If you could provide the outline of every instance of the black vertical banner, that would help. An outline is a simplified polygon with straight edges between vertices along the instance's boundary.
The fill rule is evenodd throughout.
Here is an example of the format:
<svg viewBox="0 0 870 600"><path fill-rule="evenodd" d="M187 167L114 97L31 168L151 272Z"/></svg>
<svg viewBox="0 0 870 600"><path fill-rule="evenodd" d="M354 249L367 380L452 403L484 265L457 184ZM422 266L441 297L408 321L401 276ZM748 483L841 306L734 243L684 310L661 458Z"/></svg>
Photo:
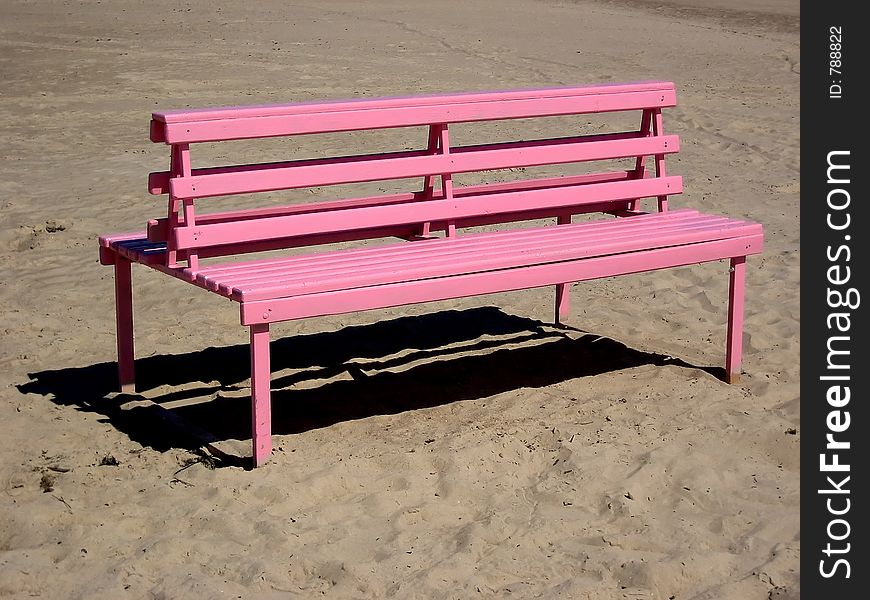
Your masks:
<svg viewBox="0 0 870 600"><path fill-rule="evenodd" d="M867 514L870 509L870 450L870 416L867 409L870 374L870 342L867 324L870 296L867 284L870 261L866 247L870 234L868 140L868 109L870 105L865 62L869 56L867 22L859 16L860 2L801 2L801 394L801 586L806 598L866 598L870 587L870 535Z"/></svg>

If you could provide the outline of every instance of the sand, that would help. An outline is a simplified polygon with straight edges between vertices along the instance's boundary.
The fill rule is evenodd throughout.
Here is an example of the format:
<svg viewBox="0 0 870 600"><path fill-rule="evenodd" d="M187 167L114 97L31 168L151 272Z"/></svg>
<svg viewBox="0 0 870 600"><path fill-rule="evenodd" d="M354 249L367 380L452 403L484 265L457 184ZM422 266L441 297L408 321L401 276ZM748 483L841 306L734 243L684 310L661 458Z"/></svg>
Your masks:
<svg viewBox="0 0 870 600"><path fill-rule="evenodd" d="M0 598L414 598L739 599L799 597L799 51L797 2L559 2L529 1L288 3L276 0L240 2L5 1L0 9L0 482ZM574 285L567 331L551 327L551 288L281 324L274 328L275 458L257 471L203 457L190 430L174 428L169 413L212 434L230 456L248 453L247 336L234 305L143 268L134 272L140 395L115 396L112 272L97 263L97 234L140 229L166 205L145 193L146 173L166 166L166 150L147 141L148 115L154 109L449 91L583 84L646 79L674 80L680 104L665 115L666 128L683 139L669 172L683 175L686 192L672 204L760 221L766 228L766 253L749 261L744 376L740 386L722 383L728 265L710 264ZM333 148L314 139L312 152ZM365 150L362 137L347 149Z"/></svg>

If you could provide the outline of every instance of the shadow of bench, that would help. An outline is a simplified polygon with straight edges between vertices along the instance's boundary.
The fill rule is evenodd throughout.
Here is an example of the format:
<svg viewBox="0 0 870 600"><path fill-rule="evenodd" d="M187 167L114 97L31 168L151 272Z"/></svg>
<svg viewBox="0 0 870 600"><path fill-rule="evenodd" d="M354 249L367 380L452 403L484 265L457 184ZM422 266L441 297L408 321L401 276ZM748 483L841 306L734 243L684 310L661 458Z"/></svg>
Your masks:
<svg viewBox="0 0 870 600"><path fill-rule="evenodd" d="M336 423L490 397L507 391L548 386L573 379L647 365L669 365L697 369L724 379L722 367L699 367L664 355L640 351L614 340L568 328L562 330L537 320L507 314L493 306L394 319L332 331L274 340L274 434L287 435L328 427ZM246 440L249 435L249 371L244 364L250 348L242 344L182 354L150 356L139 360L139 395L116 394L114 382L115 363L110 362L31 373L29 381L18 386L20 392L42 395L56 403L103 415L107 422L139 444L162 452L174 448L196 450L205 442L197 432L206 431L211 441ZM245 464L249 458L230 454L230 463ZM149 403L135 402L146 397Z"/></svg>

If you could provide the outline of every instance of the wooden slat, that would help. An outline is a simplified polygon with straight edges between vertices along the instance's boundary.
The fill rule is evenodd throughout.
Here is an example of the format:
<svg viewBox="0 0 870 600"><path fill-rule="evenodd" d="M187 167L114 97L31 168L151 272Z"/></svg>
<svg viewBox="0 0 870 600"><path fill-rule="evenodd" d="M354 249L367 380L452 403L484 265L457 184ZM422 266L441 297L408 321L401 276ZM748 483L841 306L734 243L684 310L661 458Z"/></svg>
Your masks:
<svg viewBox="0 0 870 600"><path fill-rule="evenodd" d="M675 87L672 82L652 80L635 82L542 88L425 94L374 98L361 98L262 105L156 111L152 113L153 119L163 122L172 123L257 117L294 115L403 107L421 107L437 105L466 104L476 102L497 102L505 100L538 99L556 97L583 96L637 92L660 91L674 91Z"/></svg>
<svg viewBox="0 0 870 600"><path fill-rule="evenodd" d="M432 240L424 244L391 244L380 247L380 252L333 252L316 255L307 260L303 257L285 257L272 263L249 265L240 269L230 268L226 270L200 273L203 277L216 280L229 287L268 282L273 276L282 279L292 274L292 278L341 275L346 270L391 269L418 263L423 267L442 260L449 261L470 256L475 261L479 254L497 254L501 251L510 252L527 250L533 252L565 244L576 246L612 241L641 234L652 236L660 232L677 231L679 227L688 230L695 228L740 225L744 223L723 218L707 219L702 215L687 215L679 218L631 223L626 220L597 222L600 227L589 226L589 222L575 224L567 228L538 228L467 236L457 240L457 244L446 244L441 240Z"/></svg>
<svg viewBox="0 0 870 600"><path fill-rule="evenodd" d="M418 201L424 198L425 190L416 192L392 194L330 201L312 202L301 204L228 211L198 215L197 222L202 225L230 222L235 222L262 218L331 211L350 208L360 208L368 206L378 206ZM454 197L459 198L467 196L536 189L576 186L597 183L622 181L633 178L633 171L613 171L580 175L532 179L458 187L454 187ZM167 219L153 219L148 222L147 232L149 241L166 241L167 229ZM443 190L438 189L431 192L430 200L444 199Z"/></svg>
<svg viewBox="0 0 870 600"><path fill-rule="evenodd" d="M665 178L591 184L582 186L582 193L572 193L572 187L506 192L494 195L471 196L449 202L411 203L261 219L239 223L222 223L192 228L181 227L172 232L178 248L200 248L209 246L339 231L346 231L383 226L465 218L488 214L577 206L587 203L599 203L682 192L682 178L673 176Z"/></svg>
<svg viewBox="0 0 870 600"><path fill-rule="evenodd" d="M198 272L197 277L211 289L217 291L223 286L230 287L245 282L258 281L265 277L278 276L289 271L309 273L317 269L330 269L337 265L354 263L354 269L385 263L394 260L411 260L431 256L433 243L441 244L440 240L429 240L425 243L380 245L375 247L287 257L277 257L244 262L210 266ZM557 231L552 228L534 228L517 231L477 233L459 238L447 248L440 246L439 255L452 256L457 253L490 252L491 246L504 243L505 235L519 246L530 240L540 239L541 244L565 236L565 231ZM619 223L599 220L574 224L569 237L576 243L580 236L595 232L599 224L608 227L618 224L620 232L629 233L650 228L649 218L657 215L645 215L638 218L625 220ZM697 219L698 213L694 211L676 211L667 219L657 218L661 227L683 224Z"/></svg>
<svg viewBox="0 0 870 600"><path fill-rule="evenodd" d="M364 230L359 230L259 241L205 247L199 250L199 257L204 259L226 256L321 245L352 241L392 237L406 239L414 237L419 233L419 225L395 225ZM549 218L555 218L591 212L607 212L616 213L627 208L629 202L625 201L621 205L611 202L587 204L567 209L543 209L500 214L485 215L455 220L456 228L475 227L520 221ZM430 232L446 231L448 223L441 221L430 223ZM106 257L104 264L111 264L111 252ZM182 250L179 254L181 261L187 255ZM137 233L134 237L143 238L145 234Z"/></svg>
<svg viewBox="0 0 870 600"><path fill-rule="evenodd" d="M283 250L328 244L395 237L406 240L416 238L419 232L419 225L391 225L385 227L328 233L260 241L207 247L199 250L199 258L211 258L256 252L267 252L271 250ZM576 214L595 212L619 212L618 208L626 209L629 201L624 201L621 205L610 202L604 202L597 204L586 204L568 209L553 209L533 210L473 217L453 221L457 228L470 227L477 227L537 219L564 217ZM448 224L444 221L435 221L430 224L430 232L447 231Z"/></svg>
<svg viewBox="0 0 870 600"><path fill-rule="evenodd" d="M241 173L245 172L335 164L343 164L350 159L362 162L369 160L380 160L396 158L410 158L432 154L422 150L348 157L344 156L324 159L314 159L295 161L291 161L193 169L191 174L195 176ZM603 134L592 136L579 136L554 140L539 140L520 142L512 142L461 147L455 148L453 153L460 153L487 150L501 150L519 147L539 146L552 144L557 145L565 140L582 141L599 141L633 139L641 137L637 132L626 132L611 134ZM152 195L169 194L171 174L167 171L149 173L148 181L148 190Z"/></svg>
<svg viewBox="0 0 870 600"><path fill-rule="evenodd" d="M426 151L403 151L368 155L346 156L321 159L312 159L266 163L201 168L192 170L192 176L202 177L214 175L268 171L273 169L306 167L313 166L341 164L349 160L361 163L371 160L379 160L409 158L426 155ZM171 173L166 171L148 173L148 190L150 194L156 195L166 194L170 192Z"/></svg>
<svg viewBox="0 0 870 600"><path fill-rule="evenodd" d="M395 237L407 240L422 241L418 238L419 224L397 225L381 227L365 230L357 230L268 240L206 247L199 250L199 258L209 258L248 253L313 246L360 240ZM628 207L628 200L621 203L612 202L587 204L567 209L546 209L477 216L453 221L457 228L474 227L538 219L563 217L578 214L600 212L620 212ZM430 232L447 231L448 223L443 221L430 222Z"/></svg>
<svg viewBox="0 0 870 600"><path fill-rule="evenodd" d="M488 246L485 251L466 248L457 249L442 241L420 245L429 251L408 257L399 256L367 263L343 262L317 267L298 266L294 268L253 271L218 286L221 292L237 300L245 301L375 285L485 271L634 251L720 239L752 233L756 227L749 224L721 219L716 222L693 222L620 232L610 231L605 227L584 236L571 235L571 230L558 236L535 238L531 236L522 241L507 237L502 245Z"/></svg>
<svg viewBox="0 0 870 600"><path fill-rule="evenodd" d="M427 150L407 151L301 160L201 168L193 170L191 174L198 177L217 175L228 175L255 172L257 173L279 169L298 169L305 167L356 165L374 161L389 161L393 159L407 159L433 155ZM485 151L510 150L546 147L558 148L567 144L577 144L584 142L627 140L645 138L640 132L618 132L614 133L551 139L530 140L458 147L453 149L453 154L467 154ZM151 172L148 177L148 191L153 195L170 193L171 175L169 171ZM348 183L343 180L336 183Z"/></svg>
<svg viewBox="0 0 870 600"><path fill-rule="evenodd" d="M329 252L294 256L273 257L243 262L207 266L200 270L200 275L210 277L245 273L251 270L259 270L275 266L282 267L319 266L325 264L333 264L337 261L356 261L376 260L380 257L388 260L393 256L429 252L427 244L439 242L442 240L424 240L419 243L411 244L386 244L373 247L339 250ZM646 214L630 219L601 219L573 224L572 236L576 236L605 227L618 227L621 231L649 227L652 221L662 224L682 223L700 217L699 211L688 209L671 211L668 215ZM508 236L513 240L521 240L533 236L541 236L564 235L564 229L549 227L535 227L535 228L507 231L481 232L468 235L451 242L451 248L460 248L480 249L504 239Z"/></svg>
<svg viewBox="0 0 870 600"><path fill-rule="evenodd" d="M418 228L414 225L396 225L369 229L315 234L285 239L278 239L213 246L200 249L199 254L201 258L209 258L250 253L271 251L339 243L362 240L369 240L383 238L399 238L404 240L413 236Z"/></svg>
<svg viewBox="0 0 870 600"><path fill-rule="evenodd" d="M189 143L356 130L505 119L669 107L677 104L673 84L664 81L624 86L599 86L545 90L526 90L465 95L460 94L425 97L364 100L343 102L283 105L268 107L242 107L196 111L173 111L153 114L151 137L153 141L172 143Z"/></svg>
<svg viewBox="0 0 870 600"><path fill-rule="evenodd" d="M462 265L452 262L444 265L440 260L424 265L414 265L394 271L389 271L378 268L369 273L363 271L354 273L346 272L333 278L322 277L317 279L306 280L304 284L279 280L269 281L268 285L242 284L235 288L219 287L220 293L238 301L254 301L264 299L388 284L406 281L454 276L469 273L475 273L569 260L576 260L603 255L648 250L650 246L656 248L711 241L708 237L709 232L701 228L688 228L663 238L661 242L650 244L648 240L641 237L619 243L615 242L579 249L577 245L567 241L562 246L546 247L533 252L520 253L512 251L496 252L483 254L481 260ZM734 232L746 231L746 227L731 226ZM723 235L715 239L724 239L735 236Z"/></svg>
<svg viewBox="0 0 870 600"><path fill-rule="evenodd" d="M207 121L164 125L164 133L157 138L170 144L206 142L351 131L385 128L420 126L436 122L460 123L548 116L559 116L644 109L654 107L672 107L677 103L673 92L640 92L598 97L564 98L512 101L484 106L477 104L438 106L419 108L392 108L375 111L336 112L313 115L302 115Z"/></svg>
<svg viewBox="0 0 870 600"><path fill-rule="evenodd" d="M99 236L98 241L100 247L109 248L115 244L122 241L142 239L143 235L141 232L126 232L124 233L118 233Z"/></svg>
<svg viewBox="0 0 870 600"><path fill-rule="evenodd" d="M664 154L678 152L679 142L677 135L600 141L565 141L554 144L540 145L536 142L510 144L510 147L488 150L473 148L458 148L450 154L374 159L370 157L352 157L339 160L328 159L320 164L221 173L210 175L175 178L170 179L170 194L180 198L194 198L273 191L285 189L419 177L429 174L457 173L624 158L645 154Z"/></svg>
<svg viewBox="0 0 870 600"><path fill-rule="evenodd" d="M680 246L509 269L377 286L242 303L240 307L240 321L245 325L343 313L531 288L686 265L757 253L763 249L763 235L757 234Z"/></svg>

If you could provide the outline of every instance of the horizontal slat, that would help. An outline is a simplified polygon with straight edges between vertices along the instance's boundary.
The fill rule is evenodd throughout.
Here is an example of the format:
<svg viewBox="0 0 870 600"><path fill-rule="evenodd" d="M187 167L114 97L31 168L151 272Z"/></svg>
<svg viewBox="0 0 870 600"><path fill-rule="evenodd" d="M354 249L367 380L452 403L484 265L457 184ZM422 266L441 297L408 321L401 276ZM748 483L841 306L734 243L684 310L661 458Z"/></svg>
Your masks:
<svg viewBox="0 0 870 600"><path fill-rule="evenodd" d="M275 169L295 169L312 166L353 164L392 159L411 158L423 156L431 156L431 152L424 150L398 152L302 160L202 168L192 170L191 176L198 177L213 175L268 171ZM557 147L563 144L585 142L636 139L648 136L633 131L551 139L531 140L459 147L451 148L451 154L458 154L483 151L503 150L549 146ZM155 195L170 193L170 173L166 171L150 173L148 177L148 189L150 194Z"/></svg>
<svg viewBox="0 0 870 600"><path fill-rule="evenodd" d="M132 261L151 266L158 264L165 264L165 245L152 243L141 237L134 239L118 240L112 244L111 249Z"/></svg>
<svg viewBox="0 0 870 600"><path fill-rule="evenodd" d="M430 252L424 245L388 244L373 247L341 250L288 257L288 256L273 257L243 262L206 266L199 271L200 275L206 277L221 277L272 268L318 267L327 264L349 261L367 261L388 260L393 256ZM645 227L649 228L653 222L663 225L686 222L703 216L698 211L689 209L679 209L661 213L653 213L641 215L630 219L602 219L572 224L570 228L571 235L576 236L609 228L617 228L623 230L631 230ZM452 248L483 249L508 237L512 240L521 240L535 236L541 239L565 234L565 227L536 227L536 228L507 231L481 232L459 237L449 241ZM443 240L432 240L439 243Z"/></svg>
<svg viewBox="0 0 870 600"><path fill-rule="evenodd" d="M176 178L170 179L170 191L177 198L195 198L271 191L306 187L418 177L432 175L546 165L672 153L679 151L679 141L676 135L597 141L559 141L541 145L537 142L513 143L508 147L496 149L458 148L445 155L416 156L397 158L350 157L339 160L328 159L320 164L265 169Z"/></svg>
<svg viewBox="0 0 870 600"><path fill-rule="evenodd" d="M197 250L200 259L295 248L361 240L393 237L405 239L414 238L420 231L420 224L407 224L370 229L330 233L262 241L238 243L208 247ZM546 209L480 216L451 221L456 228L476 227L520 221L561 217L569 217L574 214L611 211L615 212L628 207L627 201L621 204L609 203L585 204L581 207L574 207L566 209ZM434 233L448 230L447 221L435 221L430 223L430 231ZM186 260L186 250L180 250L178 260ZM139 239L145 238L141 232L133 235ZM160 244L166 240L155 240ZM156 241L147 239L142 241Z"/></svg>
<svg viewBox="0 0 870 600"><path fill-rule="evenodd" d="M630 239L609 242L600 246L578 248L577 244L566 241L557 246L533 249L524 248L521 253L507 248L499 251L487 251L484 259L469 265L458 264L455 257L453 262L444 263L448 258L433 260L426 264L396 265L395 270L385 270L374 267L368 272L362 270L355 273L344 272L332 278L317 278L307 279L303 282L271 281L265 286L262 282L242 283L235 287L220 286L218 292L238 301L252 301L264 299L389 284L405 281L455 276L467 273L480 273L495 270L515 268L530 265L582 259L597 256L647 250L651 247L666 247L708 241L708 232L699 226L684 231L672 232L659 243L653 244L642 235ZM723 239L736 236L723 235L712 239ZM731 225L730 229L739 232L740 228Z"/></svg>
<svg viewBox="0 0 870 600"><path fill-rule="evenodd" d="M246 117L226 116L209 120L162 123L158 120L153 121L151 139L172 144L217 141L383 128L427 125L435 123L451 123L620 111L670 107L676 104L676 92L672 89L515 98L486 101L455 101L413 106L394 105L372 109L348 104L340 110L313 110L305 114L291 113Z"/></svg>
<svg viewBox="0 0 870 600"><path fill-rule="evenodd" d="M177 228L173 233L178 248L200 248L210 246L340 231L347 231L384 226L466 218L491 214L565 207L679 193L682 191L682 177L669 177L583 185L581 195L576 187L551 188L466 197L449 201L432 201L352 209L322 213L305 214L261 219L252 221Z"/></svg>
<svg viewBox="0 0 870 600"><path fill-rule="evenodd" d="M256 252L285 249L360 240L393 237L416 241L423 241L414 237L420 234L420 224L397 225L365 230L359 230L272 240L209 247L198 250L199 258L207 258ZM585 205L568 209L549 209L473 217L466 219L450 220L455 228L475 227L527 220L563 217L569 217L574 214L611 211L616 205L612 203L602 203ZM429 229L433 233L448 231L448 221L432 221ZM627 208L628 204L626 201L620 208Z"/></svg>
<svg viewBox="0 0 870 600"><path fill-rule="evenodd" d="M425 251L408 257L397 256L388 261L356 264L352 261L317 267L298 266L291 269L269 271L235 278L219 287L222 293L231 294L234 299L246 301L400 282L518 267L530 264L539 264L708 241L753 233L757 226L720 219L714 222L679 223L624 231L607 231L608 227L582 236L572 235L571 226L551 228L567 230L554 237L530 236L523 240L510 239L510 246L487 247L475 254L468 248L454 249L452 244L441 241L421 245Z"/></svg>
<svg viewBox="0 0 870 600"><path fill-rule="evenodd" d="M358 198L251 209L239 210L197 215L197 223L201 225L242 221L269 217L286 216L306 213L325 212L349 208L357 208L395 204L417 201L423 199L423 192L402 193ZM634 171L615 171L582 175L532 179L454 187L454 197L459 198L474 195L547 188L553 188L607 182L622 181L636 177ZM149 220L148 227L148 240L153 241L165 241L167 233L167 218ZM443 189L434 189L430 200L443 199Z"/></svg>
<svg viewBox="0 0 870 600"><path fill-rule="evenodd" d="M654 270L758 253L763 248L763 236L760 234L674 247L510 269L378 286L242 303L240 309L241 324L248 325L351 312L530 288Z"/></svg>
<svg viewBox="0 0 870 600"><path fill-rule="evenodd" d="M372 160L407 158L432 155L422 149L416 151L409 151L347 157L346 156L321 159L313 159L267 163L200 168L192 170L191 176L198 177L226 174L232 174L269 171L274 169L287 168L297 169L303 167L337 164L342 164L350 160L360 163ZM150 194L156 195L166 194L170 192L171 176L169 171L148 173L148 190Z"/></svg>
<svg viewBox="0 0 870 600"><path fill-rule="evenodd" d="M98 241L100 247L110 248L111 247L119 242L124 241L140 239L142 236L142 232L127 232L123 233L118 233L99 236Z"/></svg>
<svg viewBox="0 0 870 600"><path fill-rule="evenodd" d="M369 240L383 238L408 238L419 232L420 225L396 225L362 230L316 234L285 239L268 240L207 247L199 250L197 255L201 258L207 258L297 248L362 240Z"/></svg>
<svg viewBox="0 0 870 600"><path fill-rule="evenodd" d="M113 246L120 242L131 240L141 239L142 233L116 233L100 236L98 237L99 247L99 260L102 265L110 265L115 264L116 252Z"/></svg>
<svg viewBox="0 0 870 600"><path fill-rule="evenodd" d="M664 219L627 219L587 222L557 227L548 227L477 234L473 234L445 242L437 240L416 244L395 244L352 251L338 251L306 256L287 257L256 264L235 263L227 268L200 274L230 288L257 283L268 283L271 278L284 279L291 276L295 280L302 277L340 276L349 271L351 276L362 270L393 269L418 260L424 268L440 260L483 260L502 251L510 252L523 249L535 251L564 243L574 246L585 246L626 236L648 235L653 245L652 236L658 233L683 228L687 229L704 225L714 226L726 222L738 225L743 224L720 217L714 222L704 216L688 213L678 217L674 216ZM587 251L577 247L576 252Z"/></svg>
<svg viewBox="0 0 870 600"><path fill-rule="evenodd" d="M431 242L441 244L441 240L435 239L410 245L406 244L390 244L364 248L302 255L290 257L284 256L242 262L208 266L198 271L197 277L216 292L221 286L231 287L241 283L259 279L263 276L281 276L292 270L309 273L314 269L328 269L340 264L354 264L354 268L397 260L413 259L432 254ZM564 226L475 233L450 240L450 248L440 247L439 253L452 255L457 252L489 252L492 247L501 245L508 235L511 243L522 244L531 239L543 244L550 240L568 236L573 239L604 229L612 232L616 230L629 233L651 228L651 219L661 227L677 225L699 219L699 214L692 210L678 210L660 214L647 214L624 220L599 220L572 224L567 230Z"/></svg>
<svg viewBox="0 0 870 600"><path fill-rule="evenodd" d="M671 81L646 81L576 86L564 86L530 89L496 90L480 92L459 92L373 98L356 98L339 100L317 101L262 105L156 111L151 114L154 120L170 123L257 117L308 114L354 110L368 110L401 107L421 107L437 105L466 104L474 102L497 102L506 100L537 99L556 97L581 96L652 91L674 91L675 87Z"/></svg>

